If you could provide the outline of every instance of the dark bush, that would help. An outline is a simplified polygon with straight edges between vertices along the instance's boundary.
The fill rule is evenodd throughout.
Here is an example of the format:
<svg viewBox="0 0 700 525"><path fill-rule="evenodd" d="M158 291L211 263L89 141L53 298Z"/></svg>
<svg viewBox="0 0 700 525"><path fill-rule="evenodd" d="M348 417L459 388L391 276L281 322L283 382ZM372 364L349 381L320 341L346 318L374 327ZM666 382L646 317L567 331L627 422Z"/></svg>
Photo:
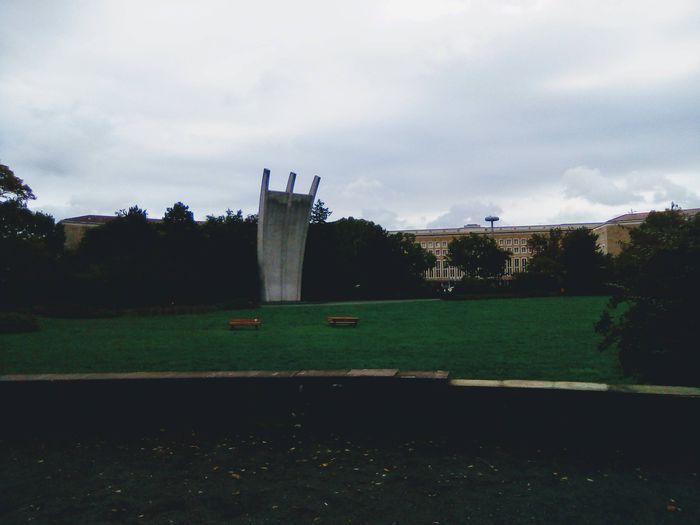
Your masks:
<svg viewBox="0 0 700 525"><path fill-rule="evenodd" d="M624 247L619 259L621 281L619 291L595 327L604 336L600 348L616 347L620 361L625 372L645 382L668 384L700 385L700 347L697 343L697 300L700 287L700 214L691 219L677 211L652 212L638 229L631 232L631 242Z"/></svg>
<svg viewBox="0 0 700 525"><path fill-rule="evenodd" d="M25 333L37 331L39 328L38 324L34 316L30 314L17 313L11 312L0 312L0 334L8 334Z"/></svg>
<svg viewBox="0 0 700 525"><path fill-rule="evenodd" d="M122 314L117 308L110 308L88 304L65 304L59 303L41 306L34 309L34 311L47 317L70 319L90 319L115 317Z"/></svg>
<svg viewBox="0 0 700 525"><path fill-rule="evenodd" d="M556 278L548 274L540 273L521 272L514 275L510 285L513 292L519 295L532 296L554 295L561 293L561 286Z"/></svg>

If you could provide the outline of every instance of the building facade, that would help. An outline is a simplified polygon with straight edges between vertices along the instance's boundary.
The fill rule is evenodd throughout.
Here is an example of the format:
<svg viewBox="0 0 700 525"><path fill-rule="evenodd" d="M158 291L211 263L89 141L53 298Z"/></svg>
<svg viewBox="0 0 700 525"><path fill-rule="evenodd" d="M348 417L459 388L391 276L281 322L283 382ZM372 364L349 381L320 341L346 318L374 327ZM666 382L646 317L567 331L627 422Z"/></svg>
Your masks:
<svg viewBox="0 0 700 525"><path fill-rule="evenodd" d="M485 227L475 224L468 224L461 228L398 230L391 233L407 233L415 235L416 241L423 248L436 256L436 265L425 273L425 278L430 281L447 283L460 280L464 275L459 269L449 265L447 260L448 246L452 239L474 233L493 237L499 246L510 253L505 272L507 277L526 270L532 255L528 246L528 241L534 234L547 235L551 229L558 228L565 231L580 228L589 229L597 235L599 248L604 254L619 255L623 244L629 242L631 230L637 228L648 216L649 212L628 213L603 222L551 224L544 225ZM700 207L681 211L685 215L692 216L700 212Z"/></svg>
<svg viewBox="0 0 700 525"><path fill-rule="evenodd" d="M425 278L430 281L447 282L460 280L464 275L459 269L449 265L447 260L448 248L449 244L453 239L473 233L492 237L501 248L509 252L510 256L506 263L506 277L525 271L532 256L527 241L535 234L548 234L553 227L567 230L584 227L588 229L594 229L602 223L572 223L564 224L522 226L483 227L475 224L470 224L460 228L413 230L401 230L401 233L409 233L415 235L417 244L436 256L436 265L425 273Z"/></svg>

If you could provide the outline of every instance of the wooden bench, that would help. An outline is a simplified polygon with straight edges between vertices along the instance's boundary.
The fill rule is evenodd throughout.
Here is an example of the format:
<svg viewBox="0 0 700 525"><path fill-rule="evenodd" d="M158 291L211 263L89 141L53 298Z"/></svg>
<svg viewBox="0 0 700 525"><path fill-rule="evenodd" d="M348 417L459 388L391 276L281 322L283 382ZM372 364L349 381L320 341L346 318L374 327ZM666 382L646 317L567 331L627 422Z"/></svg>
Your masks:
<svg viewBox="0 0 700 525"><path fill-rule="evenodd" d="M347 316L328 316L327 319L328 324L333 327L338 326L348 326L357 327L359 321L359 317Z"/></svg>
<svg viewBox="0 0 700 525"><path fill-rule="evenodd" d="M240 319L229 319L229 327L232 331L237 327L242 327L251 326L257 329L261 326L262 323L260 319L256 318L244 318Z"/></svg>

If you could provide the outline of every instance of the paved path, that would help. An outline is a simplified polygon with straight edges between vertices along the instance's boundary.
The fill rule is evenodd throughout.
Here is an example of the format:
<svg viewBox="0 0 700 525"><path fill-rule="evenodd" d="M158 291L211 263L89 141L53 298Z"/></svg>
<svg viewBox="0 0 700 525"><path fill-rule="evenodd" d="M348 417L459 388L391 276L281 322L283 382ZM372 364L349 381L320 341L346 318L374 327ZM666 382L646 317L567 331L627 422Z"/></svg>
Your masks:
<svg viewBox="0 0 700 525"><path fill-rule="evenodd" d="M178 372L85 373L67 374L24 374L0 375L0 384L17 383L94 381L117 380L153 380L222 379L237 380L254 378L259 380L278 379L331 378L349 380L360 378L391 379L412 379L444 381L451 387L479 389L527 389L590 392L611 392L615 393L700 398L700 388L683 386L616 384L563 381L521 380L449 379L449 372L440 370L432 371L408 371L396 369L357 369L323 370L310 369L306 370L272 371L266 370Z"/></svg>

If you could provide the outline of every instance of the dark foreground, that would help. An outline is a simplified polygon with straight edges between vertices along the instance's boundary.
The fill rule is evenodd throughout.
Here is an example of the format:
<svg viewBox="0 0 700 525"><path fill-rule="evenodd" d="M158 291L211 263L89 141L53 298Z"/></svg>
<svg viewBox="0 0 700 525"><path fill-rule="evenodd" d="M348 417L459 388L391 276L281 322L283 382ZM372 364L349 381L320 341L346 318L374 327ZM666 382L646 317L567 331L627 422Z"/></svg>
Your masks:
<svg viewBox="0 0 700 525"><path fill-rule="evenodd" d="M26 391L4 390L4 399L13 401L0 436L0 523L441 523L700 523L700 465L693 422L698 400L672 400L650 397L544 392L454 391L430 384L362 383L341 385L314 381L281 383L279 389L263 389L255 381L243 386L181 384L169 387L157 384L99 386L89 392L79 385L69 392L61 385L39 390L45 402L40 403Z"/></svg>
<svg viewBox="0 0 700 525"><path fill-rule="evenodd" d="M183 434L168 432L138 436L79 436L2 442L0 523L361 523L700 523L700 485L696 468L673 456L663 464L614 450L602 455L576 449L503 446L477 441L415 440L368 436L324 435L290 430L286 432L234 434L228 432Z"/></svg>

